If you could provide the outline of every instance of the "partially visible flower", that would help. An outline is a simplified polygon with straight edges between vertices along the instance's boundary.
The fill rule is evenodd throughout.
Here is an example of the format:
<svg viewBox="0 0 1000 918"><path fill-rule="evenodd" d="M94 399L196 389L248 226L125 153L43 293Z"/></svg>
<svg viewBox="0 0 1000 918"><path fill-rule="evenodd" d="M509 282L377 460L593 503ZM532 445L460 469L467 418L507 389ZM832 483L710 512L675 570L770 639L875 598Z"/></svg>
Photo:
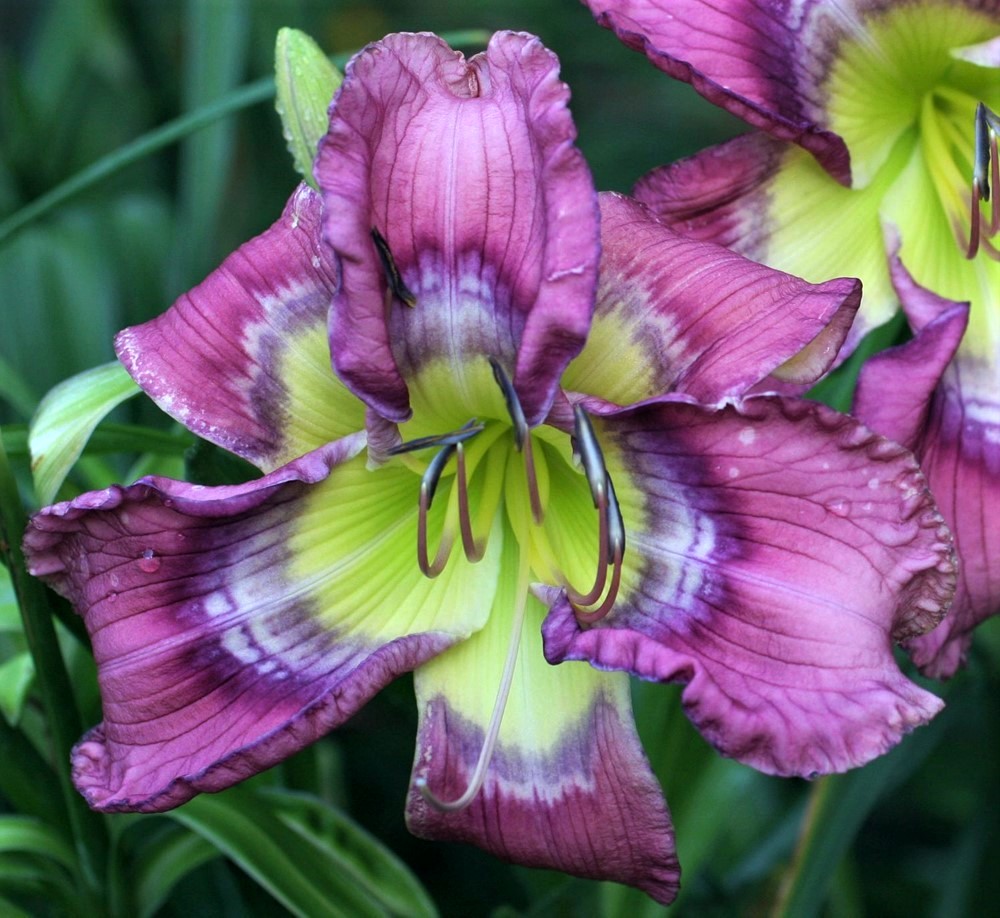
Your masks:
<svg viewBox="0 0 1000 918"><path fill-rule="evenodd" d="M25 541L32 570L74 601L92 634L105 718L75 749L75 782L96 809L157 811L227 786L277 762L344 721L397 674L414 669L420 722L407 822L418 835L470 841L508 860L633 884L665 903L677 893L678 869L668 811L634 732L627 674L685 682L685 707L721 751L777 774L818 774L866 763L934 714L942 704L899 672L890 644L926 631L940 619L953 591L952 544L911 454L845 416L798 399L743 394L767 378L804 386L830 368L859 302L858 282L842 279L815 286L666 229L634 200L596 193L578 150L555 57L531 37L503 32L468 62L430 35L391 36L361 52L347 69L314 170L323 197L301 186L274 227L239 250L160 318L118 336L120 358L155 402L195 432L257 464L265 477L239 486L208 488L156 478L85 495L36 515Z"/></svg>
<svg viewBox="0 0 1000 918"><path fill-rule="evenodd" d="M897 311L899 298L912 316L913 285L893 288L884 238L889 237L916 283L949 300L972 303L968 328L938 403L934 452L951 455L960 474L935 473L934 490L953 526L966 577L943 635L921 642L917 657L926 672L948 677L962 663L973 625L1000 610L1000 513L984 509L995 506L1000 444L1000 256L990 237L1000 229L1000 192L998 180L997 139L1000 105L1000 2L992 0L915 0L892 4L872 0L760 3L749 0L585 0L602 23L672 76L689 81L700 93L766 132L749 134L646 176L635 191L662 219L691 235L724 244L756 260L813 280L842 273L861 277L866 295L847 348Z"/></svg>
<svg viewBox="0 0 1000 918"><path fill-rule="evenodd" d="M907 343L869 358L859 375L853 413L874 429L914 450L947 519L951 519L961 556L954 611L932 632L912 639L907 645L915 661L932 676L949 676L959 666L970 643L973 627L997 608L984 604L984 598L1000 596L1000 562L997 555L995 508L1000 507L1000 442L968 417L968 405L962 402L962 376L966 368L962 357L953 360L968 322L968 306L944 299L916 284L897 258L893 260L891 271L915 337Z"/></svg>

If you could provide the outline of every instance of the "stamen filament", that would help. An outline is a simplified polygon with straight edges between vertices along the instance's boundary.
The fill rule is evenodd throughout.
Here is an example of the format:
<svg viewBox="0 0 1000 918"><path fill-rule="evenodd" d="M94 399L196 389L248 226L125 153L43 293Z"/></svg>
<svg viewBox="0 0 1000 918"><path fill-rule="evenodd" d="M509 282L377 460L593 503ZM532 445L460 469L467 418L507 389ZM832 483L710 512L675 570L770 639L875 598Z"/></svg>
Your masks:
<svg viewBox="0 0 1000 918"><path fill-rule="evenodd" d="M991 172L992 184L995 191L992 199L991 218L987 235L993 237L1000 229L1000 156L998 156L998 140L996 134L991 132L990 150L991 154Z"/></svg>
<svg viewBox="0 0 1000 918"><path fill-rule="evenodd" d="M971 202L970 209L970 236L968 245L966 248L966 259L973 259L977 255L980 245L980 230L981 226L980 209L980 193L974 181L970 198Z"/></svg>
<svg viewBox="0 0 1000 918"><path fill-rule="evenodd" d="M466 790L455 800L445 801L436 796L428 787L426 776L415 778L414 785L428 804L441 811L452 812L466 808L481 790L496 744L509 695L518 656L528 596L529 565L528 554L523 549L520 553L516 590L517 600L513 614L510 640L498 690L480 754Z"/></svg>
<svg viewBox="0 0 1000 918"><path fill-rule="evenodd" d="M580 593L567 582L565 586L568 597L574 606L588 606L598 601L604 591L607 579L609 534L607 506L602 497L602 504L598 509L599 526L598 539L598 552L597 571L594 584L590 591L585 594Z"/></svg>
<svg viewBox="0 0 1000 918"><path fill-rule="evenodd" d="M469 503L468 486L464 447L461 442L456 445L457 458L456 486L458 490L458 503L460 528L463 547L466 557L472 564L481 560L484 554L486 546L486 539L476 540L473 533Z"/></svg>
<svg viewBox="0 0 1000 918"><path fill-rule="evenodd" d="M530 430L517 394L510 377L496 358L490 356L489 360L494 377L502 392L512 423L516 450L523 453L527 486L533 519L537 526L544 522L544 509L542 505L534 461Z"/></svg>
<svg viewBox="0 0 1000 918"><path fill-rule="evenodd" d="M433 563L428 558L428 514L439 482L445 467L457 446L448 444L435 455L429 464L422 478L420 487L418 517L417 550L418 565L422 573L430 579L437 577L443 570L447 563L455 538L446 525L441 538Z"/></svg>
<svg viewBox="0 0 1000 918"><path fill-rule="evenodd" d="M612 561L613 574L611 585L603 602L595 609L586 611L574 605L574 611L577 621L583 624L593 624L606 616L615 603L620 588L622 564L622 556L620 552L616 552Z"/></svg>
<svg viewBox="0 0 1000 918"><path fill-rule="evenodd" d="M398 444L388 450L388 455L396 455L436 446L440 447L455 446L468 440L480 433L486 428L474 418L468 421L457 430L445 433L421 437Z"/></svg>
<svg viewBox="0 0 1000 918"><path fill-rule="evenodd" d="M574 438L577 453L589 483L592 497L599 519L598 548L598 567L594 585L587 594L581 593L564 580L564 587L578 620L583 623L592 623L604 617L612 607L619 591L621 575L621 564L625 548L625 528L615 491L605 463L600 445L585 409L578 403L574 408L575 425ZM582 608L593 604L604 594L609 566L613 568L611 585L605 598L595 610L586 611Z"/></svg>
<svg viewBox="0 0 1000 918"><path fill-rule="evenodd" d="M982 248L990 257L1000 260L1000 252L987 240L1000 230L1000 160L997 135L1000 131L1000 118L980 101L977 105L975 115L973 153L973 178L970 202L970 229L966 257L972 260ZM991 182L993 189L989 220L985 220L981 211L981 203L991 201Z"/></svg>
<svg viewBox="0 0 1000 918"><path fill-rule="evenodd" d="M544 521L544 509L542 505L533 453L532 438L530 432L525 436L523 454L527 486L532 516L535 524L540 526Z"/></svg>

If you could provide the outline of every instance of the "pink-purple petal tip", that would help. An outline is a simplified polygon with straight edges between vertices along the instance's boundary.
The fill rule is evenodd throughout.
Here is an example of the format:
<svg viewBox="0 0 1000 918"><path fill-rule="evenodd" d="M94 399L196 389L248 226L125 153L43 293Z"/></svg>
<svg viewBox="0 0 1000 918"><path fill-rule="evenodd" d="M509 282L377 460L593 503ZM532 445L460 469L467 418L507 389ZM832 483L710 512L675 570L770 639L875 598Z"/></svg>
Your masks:
<svg viewBox="0 0 1000 918"><path fill-rule="evenodd" d="M586 878L616 881L640 888L661 904L669 904L678 893L680 872L670 819L659 785L649 769L630 718L623 718L620 706L599 698L579 726L562 739L554 750L545 754L515 747L496 751L482 790L467 808L458 812L442 812L431 805L412 787L407 802L407 825L416 836L475 844L502 860L529 866L550 868ZM432 701L421 725L413 774L428 778L428 785L443 799L457 798L465 789L482 745L482 730L456 714L442 696Z"/></svg>

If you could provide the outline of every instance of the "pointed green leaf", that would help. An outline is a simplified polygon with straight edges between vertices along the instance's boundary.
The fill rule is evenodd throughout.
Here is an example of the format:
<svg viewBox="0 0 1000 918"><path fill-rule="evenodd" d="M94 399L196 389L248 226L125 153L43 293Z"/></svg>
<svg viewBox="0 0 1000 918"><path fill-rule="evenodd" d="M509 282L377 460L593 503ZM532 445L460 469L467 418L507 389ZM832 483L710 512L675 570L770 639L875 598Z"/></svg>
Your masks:
<svg viewBox="0 0 1000 918"><path fill-rule="evenodd" d="M260 791L260 795L273 801L279 808L279 817L325 858L340 865L338 872L342 882L357 885L394 915L416 918L431 918L438 913L427 892L408 868L393 852L346 815L317 797L279 788L268 788Z"/></svg>
<svg viewBox="0 0 1000 918"><path fill-rule="evenodd" d="M311 186L317 187L312 172L312 165L319 142L326 132L328 125L328 110L332 99L343 78L312 38L299 30L284 28L278 32L275 55L276 85L277 89L276 108L282 120L284 134L296 168Z"/></svg>
<svg viewBox="0 0 1000 918"><path fill-rule="evenodd" d="M43 504L51 503L62 483L77 460L97 424L120 403L139 392L139 388L119 363L111 362L84 372L62 382L44 397L32 420L29 435L29 446L32 458L32 471L38 500Z"/></svg>
<svg viewBox="0 0 1000 918"><path fill-rule="evenodd" d="M76 860L74 852L57 831L38 820L30 817L17 815L0 815L0 854L19 852L40 855L61 864L71 871L75 870Z"/></svg>
<svg viewBox="0 0 1000 918"><path fill-rule="evenodd" d="M134 869L134 894L139 918L150 918L166 901L176 883L193 870L213 859L221 856L220 850L203 837L180 826L173 826L169 832L163 834L144 849L141 860ZM139 832L148 831L141 820L135 824Z"/></svg>
<svg viewBox="0 0 1000 918"><path fill-rule="evenodd" d="M339 865L321 856L278 818L265 800L244 788L229 791L223 796L200 796L167 815L207 839L292 913L309 918L381 918L388 913L364 893L336 875Z"/></svg>

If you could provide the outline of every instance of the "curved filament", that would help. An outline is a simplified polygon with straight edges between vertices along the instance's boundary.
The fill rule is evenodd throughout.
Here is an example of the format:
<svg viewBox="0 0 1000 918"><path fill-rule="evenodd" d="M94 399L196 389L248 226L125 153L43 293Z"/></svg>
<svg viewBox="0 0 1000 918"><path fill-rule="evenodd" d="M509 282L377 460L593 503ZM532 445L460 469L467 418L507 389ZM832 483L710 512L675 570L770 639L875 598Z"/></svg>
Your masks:
<svg viewBox="0 0 1000 918"><path fill-rule="evenodd" d="M464 448L460 442L456 445L457 459L456 485L458 492L459 523L463 547L466 557L472 564L481 560L484 555L486 546L486 538L476 540L473 532L469 502L467 473Z"/></svg>
<svg viewBox="0 0 1000 918"><path fill-rule="evenodd" d="M465 791L457 798L451 801L442 800L428 788L426 776L415 778L414 785L428 804L441 811L452 812L466 808L481 790L495 748L504 713L509 696L518 655L528 596L528 580L529 568L526 553L521 552L516 592L518 598L512 619L511 635L494 705L477 762Z"/></svg>
<svg viewBox="0 0 1000 918"><path fill-rule="evenodd" d="M430 561L428 557L428 514L441 476L456 446L449 444L440 450L429 463L421 481L419 499L417 546L417 559L420 570L427 577L433 579L443 571L451 552L453 537L445 526L434 560Z"/></svg>

